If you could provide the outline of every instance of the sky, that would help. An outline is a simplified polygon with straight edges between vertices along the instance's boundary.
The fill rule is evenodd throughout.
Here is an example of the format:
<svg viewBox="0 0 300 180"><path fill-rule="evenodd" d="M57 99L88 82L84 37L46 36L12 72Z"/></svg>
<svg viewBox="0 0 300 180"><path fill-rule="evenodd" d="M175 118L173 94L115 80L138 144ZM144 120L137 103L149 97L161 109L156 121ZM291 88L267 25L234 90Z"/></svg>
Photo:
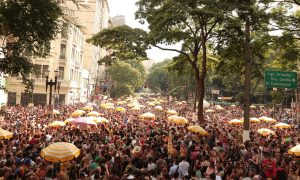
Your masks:
<svg viewBox="0 0 300 180"><path fill-rule="evenodd" d="M124 15L125 17L125 24L131 27L136 28L140 28L146 30L147 30L147 26L146 25L142 25L137 21L139 20L135 20L135 15L133 14L137 11L137 7L135 4L137 0L108 0L109 7L110 11L110 16L112 17L118 15ZM168 51L163 51L157 48L153 47L152 49L147 52L148 53L148 57L156 62L159 62L169 58L171 58L177 55L177 53ZM170 46L168 47L172 47L174 46ZM173 47L177 47L179 46L175 46Z"/></svg>

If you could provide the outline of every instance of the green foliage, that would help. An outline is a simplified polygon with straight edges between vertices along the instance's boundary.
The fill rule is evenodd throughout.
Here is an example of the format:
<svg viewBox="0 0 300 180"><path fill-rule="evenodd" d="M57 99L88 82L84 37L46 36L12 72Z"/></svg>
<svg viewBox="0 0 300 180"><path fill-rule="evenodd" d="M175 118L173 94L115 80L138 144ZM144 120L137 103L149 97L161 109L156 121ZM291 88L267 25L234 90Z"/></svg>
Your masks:
<svg viewBox="0 0 300 180"><path fill-rule="evenodd" d="M128 92L132 92L131 94L139 88L141 87L144 82L144 78L145 74L142 75L142 73L146 73L145 72L144 68L137 63L135 64L137 68L132 67L131 65L123 61L119 61L108 68L108 72L112 79L116 84L116 88L117 94L123 96L128 95ZM122 87L125 85L129 87L131 91L124 90L125 95L120 92L124 92L117 86L122 85Z"/></svg>
<svg viewBox="0 0 300 180"><path fill-rule="evenodd" d="M131 86L127 84L117 84L115 88L114 88L112 92L112 96L118 98L131 95L135 92L133 91Z"/></svg>
<svg viewBox="0 0 300 180"><path fill-rule="evenodd" d="M178 98L179 99L184 99L186 100L188 93L189 92L193 92L194 90L194 84L195 82L191 73L187 71L185 71L180 74L175 72L171 70L170 69L175 61L173 60L166 60L164 61L156 64L151 68L147 78L147 82L148 86L152 91L156 93L160 93L164 95L171 95Z"/></svg>
<svg viewBox="0 0 300 180"><path fill-rule="evenodd" d="M105 29L86 41L95 45L103 48L112 50L112 53L106 56L99 60L99 64L111 65L120 60L124 61L129 60L142 61L147 59L146 51L149 47L145 40L147 37L147 33L141 29L135 28L131 28L125 25L124 26L120 26L110 29Z"/></svg>
<svg viewBox="0 0 300 180"><path fill-rule="evenodd" d="M60 28L59 17L63 14L59 6L60 1L56 0L41 0L37 1L33 0L9 0L9 1L0 1L0 36L3 42L0 47L0 53L5 57L0 59L0 71L10 75L23 75L31 73L34 67L30 58L45 57L49 54L50 48L49 40L50 41L54 39Z"/></svg>

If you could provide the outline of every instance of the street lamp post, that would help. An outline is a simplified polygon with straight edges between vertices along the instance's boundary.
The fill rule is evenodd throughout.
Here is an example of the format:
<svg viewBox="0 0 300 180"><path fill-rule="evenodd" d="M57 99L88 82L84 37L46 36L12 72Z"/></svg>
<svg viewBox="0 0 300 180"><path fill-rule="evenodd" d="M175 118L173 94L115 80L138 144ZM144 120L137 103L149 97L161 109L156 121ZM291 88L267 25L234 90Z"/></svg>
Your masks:
<svg viewBox="0 0 300 180"><path fill-rule="evenodd" d="M53 104L52 103L52 88L54 85L54 91L55 93L57 88L58 82L59 71L57 70L54 71L55 75L55 77L54 82L51 78L49 81L49 73L50 72L49 70L45 72L46 80L46 93L48 89L48 85L50 89L49 94L49 105Z"/></svg>
<svg viewBox="0 0 300 180"><path fill-rule="evenodd" d="M30 97L31 95L30 100L29 106L30 108L30 112L32 116L33 113L33 108L34 104L33 99L33 94L35 83L35 79L31 78L33 79L30 79Z"/></svg>
<svg viewBox="0 0 300 180"><path fill-rule="evenodd" d="M49 94L49 105L50 111L48 111L48 113L49 121L50 121L53 115L54 106L52 104L52 88L54 85L54 91L55 93L57 88L58 82L59 71L57 70L54 71L55 78L54 81L51 79L49 81L49 73L50 71L49 70L45 72L46 80L46 93L48 89L48 85L50 89Z"/></svg>

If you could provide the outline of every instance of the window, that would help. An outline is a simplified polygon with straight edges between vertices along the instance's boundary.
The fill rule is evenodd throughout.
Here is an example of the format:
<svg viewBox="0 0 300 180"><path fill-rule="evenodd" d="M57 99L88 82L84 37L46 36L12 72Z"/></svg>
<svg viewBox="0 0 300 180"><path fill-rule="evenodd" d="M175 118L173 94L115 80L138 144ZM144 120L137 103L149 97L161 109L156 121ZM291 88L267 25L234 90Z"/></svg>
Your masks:
<svg viewBox="0 0 300 180"><path fill-rule="evenodd" d="M66 44L61 44L60 47L60 59L65 59L66 51Z"/></svg>
<svg viewBox="0 0 300 180"><path fill-rule="evenodd" d="M36 78L42 78L42 65L35 65L35 70Z"/></svg>
<svg viewBox="0 0 300 180"><path fill-rule="evenodd" d="M73 69L71 69L70 76L70 80L73 80Z"/></svg>
<svg viewBox="0 0 300 180"><path fill-rule="evenodd" d="M72 49L71 60L74 61L75 55L75 48L73 46Z"/></svg>
<svg viewBox="0 0 300 180"><path fill-rule="evenodd" d="M42 68L42 78L43 78L47 77L45 76L45 72L48 71L49 67L48 65L43 65Z"/></svg>
<svg viewBox="0 0 300 180"><path fill-rule="evenodd" d="M64 67L61 67L60 65L59 70L59 77L60 79L64 79Z"/></svg>

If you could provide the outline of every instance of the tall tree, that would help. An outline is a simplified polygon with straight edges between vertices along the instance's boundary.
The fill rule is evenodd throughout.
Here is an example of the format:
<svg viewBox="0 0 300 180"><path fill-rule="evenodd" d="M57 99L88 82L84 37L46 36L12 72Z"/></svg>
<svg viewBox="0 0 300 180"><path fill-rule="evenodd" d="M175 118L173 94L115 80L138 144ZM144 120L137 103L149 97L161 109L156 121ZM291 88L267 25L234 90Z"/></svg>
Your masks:
<svg viewBox="0 0 300 180"><path fill-rule="evenodd" d="M114 63L113 65L108 68L108 72L112 79L116 84L116 90L118 91L117 95L120 96L124 95L128 95L129 92L133 92L139 87L142 85L141 77L142 77L140 72L129 64L125 62L121 61ZM121 87L125 87L125 85L127 90L122 94ZM129 88L130 90L130 91L128 90Z"/></svg>
<svg viewBox="0 0 300 180"><path fill-rule="evenodd" d="M60 27L59 17L62 17L62 11L60 7L60 0L41 0L37 1L33 0L11 0L7 1L5 0L0 2L0 43L1 41L0 50L0 54L4 55L0 59L0 71L10 75L23 75L31 73L35 66L31 63L31 58L40 57L45 57L49 54L50 48L50 41L54 39L59 31Z"/></svg>
<svg viewBox="0 0 300 180"><path fill-rule="evenodd" d="M142 21L146 21L149 25L149 43L153 46L163 50L178 52L180 54L185 57L185 59L192 67L196 81L196 92L198 95L198 119L200 123L204 123L203 108L203 101L205 93L205 83L204 83L207 71L207 47L213 35L214 30L228 12L226 9L226 3L216 0L170 0L166 1L148 0L141 0L137 2L139 8L135 16ZM175 44L178 43L182 43L181 49L165 48L158 44Z"/></svg>

